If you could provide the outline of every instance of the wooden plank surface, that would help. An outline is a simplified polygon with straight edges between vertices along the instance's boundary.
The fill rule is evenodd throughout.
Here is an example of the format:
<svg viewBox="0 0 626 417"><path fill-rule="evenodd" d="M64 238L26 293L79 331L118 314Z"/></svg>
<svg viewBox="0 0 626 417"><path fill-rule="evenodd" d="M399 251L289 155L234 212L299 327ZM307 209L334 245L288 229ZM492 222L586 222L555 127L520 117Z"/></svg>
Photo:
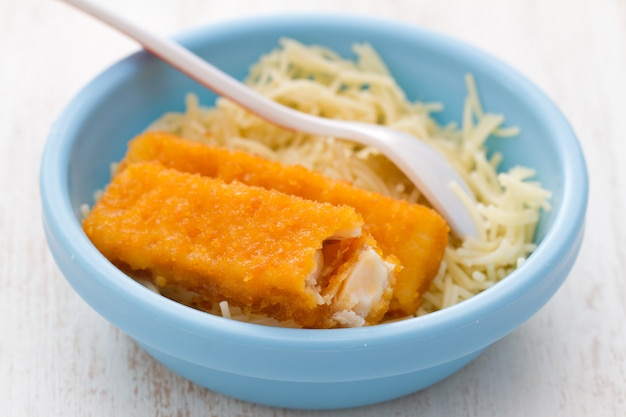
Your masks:
<svg viewBox="0 0 626 417"><path fill-rule="evenodd" d="M195 386L164 369L90 309L71 289L55 267L44 240L38 191L39 160L50 125L70 99L89 79L118 59L138 48L133 42L58 2L35 0L0 0L0 189L4 190L0 202L0 415L5 416L391 416L604 416L626 416L626 165L622 162L626 149L623 121L626 117L626 2L619 0L519 0L435 1L370 0L265 1L112 0L107 3L162 35L232 17L288 11L338 11L372 15L425 26L483 48L519 69L538 85L561 107L581 139L590 172L591 190L586 233L581 254L570 277L553 299L520 329L492 347L461 372L435 386L399 400L355 410L312 412L274 409L230 399Z"/></svg>

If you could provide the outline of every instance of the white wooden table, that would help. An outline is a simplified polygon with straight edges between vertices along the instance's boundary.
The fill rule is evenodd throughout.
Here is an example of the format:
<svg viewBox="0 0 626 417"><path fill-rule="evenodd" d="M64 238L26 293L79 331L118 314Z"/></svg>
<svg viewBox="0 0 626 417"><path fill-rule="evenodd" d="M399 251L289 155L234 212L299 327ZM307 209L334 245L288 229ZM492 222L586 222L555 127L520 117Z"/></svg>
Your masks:
<svg viewBox="0 0 626 417"><path fill-rule="evenodd" d="M38 189L39 160L50 125L73 95L102 69L137 48L135 44L93 20L54 0L0 0L0 241L0 416L399 416L626 416L626 162L626 133L626 3L622 0L478 0L474 1L346 0L248 0L212 1L174 0L154 2L146 0L110 0L108 4L157 32L168 35L184 29L237 16L289 11L330 11L353 12L409 22L452 35L491 52L526 74L551 96L569 118L581 140L590 170L591 188L586 237L581 254L568 280L546 307L514 333L498 343L460 373L424 391L391 402L355 410L312 412L274 409L223 397L184 380L164 369L90 309L71 289L54 265L43 237Z"/></svg>

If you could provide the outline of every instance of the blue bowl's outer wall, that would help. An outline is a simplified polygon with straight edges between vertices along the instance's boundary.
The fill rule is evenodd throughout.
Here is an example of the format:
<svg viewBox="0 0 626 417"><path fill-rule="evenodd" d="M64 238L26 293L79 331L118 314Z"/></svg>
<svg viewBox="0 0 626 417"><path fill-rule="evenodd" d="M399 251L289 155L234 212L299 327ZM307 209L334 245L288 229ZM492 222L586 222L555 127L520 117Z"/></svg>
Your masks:
<svg viewBox="0 0 626 417"><path fill-rule="evenodd" d="M163 364L188 379L222 394L269 406L304 409L335 409L369 405L397 398L423 389L439 381L456 372L480 354L482 350L428 369L393 376L362 380L319 383L313 382L298 382L261 379L223 372L208 368L201 368L194 364L166 355L147 346L143 346L145 350Z"/></svg>
<svg viewBox="0 0 626 417"><path fill-rule="evenodd" d="M393 324L383 340L373 341L351 335L349 331L340 330L333 348L311 342L307 350L305 337L297 349L255 344L253 355L244 341L222 336L219 325L215 327L215 334L205 333L199 337L174 323L162 321L137 305L121 301L115 292L103 291L91 281L78 278L89 271L75 259L57 253L58 244L50 237L51 247L60 267L67 274L69 283L100 313L125 332L134 336L149 353L174 371L212 390L238 398L268 405L296 408L338 408L360 406L392 399L426 387L450 375L475 357L493 340L499 339L523 322L546 302L558 288L571 269L582 240L582 230L570 250L556 267L555 272L533 289L500 310L446 333L436 334L432 332L408 338L393 331ZM249 324L231 323L235 326L241 326L241 335L250 329ZM404 358L404 364L388 356L392 349L397 358Z"/></svg>
<svg viewBox="0 0 626 417"><path fill-rule="evenodd" d="M204 103L211 103L216 97L174 70L145 53L139 53L109 69L76 97L54 126L44 153L41 181L46 233L51 251L71 285L98 312L149 349L157 358L173 357L171 363L198 363L198 376L204 367L218 373L237 375L237 381L267 379L285 382L298 382L309 388L316 383L335 383L347 390L341 403L316 399L317 408L360 405L383 398L365 389L349 390L349 386L359 380L377 380L410 375L416 389L445 377L446 364L471 357L518 326L540 308L558 288L572 266L579 249L587 194L587 180L584 161L574 136L561 114L535 87L502 64L465 45L416 28L359 18L311 17L271 18L195 30L180 40L219 67L241 79L260 54L273 48L281 36L290 36L307 43L322 43L349 57L352 43L369 40L379 52L411 99L443 101L447 109L438 116L441 121L460 120L465 89L463 78L468 71L476 77L485 109L504 113L511 124L522 126L520 138L489 141L492 147L507 153L507 166L518 163L535 167L543 184L554 192L554 211L543 217L539 237L545 238L531 261L493 289L448 310L415 320L370 328L327 331L273 329L232 322L193 311L149 292L124 276L95 251L81 231L77 219L80 205L91 200L94 190L108 182L108 165L123 155L127 141L165 111L181 109L185 92L195 91ZM265 404L310 408L311 389L307 393L283 395L270 389ZM193 380L244 400L261 401L244 389L220 389L220 381ZM411 391L391 385L385 399ZM228 47L228 41L238 42L238 48ZM83 254L85 246L93 252L87 256ZM562 215L566 204L570 217Z"/></svg>

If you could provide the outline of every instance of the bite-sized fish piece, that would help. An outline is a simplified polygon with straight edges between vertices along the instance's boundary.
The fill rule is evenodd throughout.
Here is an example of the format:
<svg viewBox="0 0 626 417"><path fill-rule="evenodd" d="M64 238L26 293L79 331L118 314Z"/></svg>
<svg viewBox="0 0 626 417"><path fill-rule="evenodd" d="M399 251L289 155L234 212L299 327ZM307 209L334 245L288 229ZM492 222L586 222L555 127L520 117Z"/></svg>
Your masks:
<svg viewBox="0 0 626 417"><path fill-rule="evenodd" d="M353 208L308 200L271 190L165 168L159 163L142 162L128 165L117 174L84 220L83 229L96 247L114 264L129 274L148 279L159 289L196 293L195 304L213 308L223 301L253 314L264 314L279 320L292 320L303 327L327 328L360 326L379 322L387 311L395 282L394 271L398 266L395 257L383 259L374 239L362 230L363 219ZM373 273L363 273L364 268Z"/></svg>
<svg viewBox="0 0 626 417"><path fill-rule="evenodd" d="M444 219L432 209L422 205L409 203L357 188L345 181L331 179L300 166L290 166L274 162L239 151L232 151L181 138L171 134L158 132L147 132L132 140L120 170L125 164L141 161L157 161L165 166L182 171L220 178L227 182L236 181L279 191L307 199L334 204L343 204L353 207L364 219L364 230L372 235L384 254L393 254L399 259L403 269L398 274L390 309L398 316L414 314L421 303L421 296L428 288L439 268L448 239L449 228Z"/></svg>

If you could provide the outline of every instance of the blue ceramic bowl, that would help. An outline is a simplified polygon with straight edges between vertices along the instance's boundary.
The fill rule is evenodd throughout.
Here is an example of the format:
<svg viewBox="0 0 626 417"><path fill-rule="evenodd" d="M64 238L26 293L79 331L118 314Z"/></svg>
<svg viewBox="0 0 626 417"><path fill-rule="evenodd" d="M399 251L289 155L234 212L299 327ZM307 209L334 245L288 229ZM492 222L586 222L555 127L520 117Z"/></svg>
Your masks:
<svg viewBox="0 0 626 417"><path fill-rule="evenodd" d="M119 271L96 250L81 230L79 205L91 201L93 192L108 183L109 163L123 157L127 141L167 110L182 110L184 94L193 90L205 104L213 102L215 96L146 52L137 53L112 66L90 83L72 101L54 125L47 142L41 168L41 191L46 235L55 260L70 284L96 311L139 343L149 354L175 372L207 388L240 399L274 406L317 409L351 407L384 401L423 389L458 371L488 347L527 320L555 293L572 267L580 247L587 199L586 166L574 133L558 109L535 86L505 64L465 44L416 27L359 17L306 15L257 18L213 25L186 33L177 40L235 77L244 78L250 65L286 35L306 43L320 43L350 57L352 43L367 41L378 50L410 98L444 102L446 110L438 116L441 122L460 120L465 91L464 74L471 73L475 76L485 108L505 114L509 123L523 128L520 137L488 144L504 153L507 167L518 163L536 168L540 181L553 192L553 212L543 215L537 234L538 248L524 265L494 287L454 307L416 319L365 328L329 330L282 329L236 322L196 311L154 294Z"/></svg>

